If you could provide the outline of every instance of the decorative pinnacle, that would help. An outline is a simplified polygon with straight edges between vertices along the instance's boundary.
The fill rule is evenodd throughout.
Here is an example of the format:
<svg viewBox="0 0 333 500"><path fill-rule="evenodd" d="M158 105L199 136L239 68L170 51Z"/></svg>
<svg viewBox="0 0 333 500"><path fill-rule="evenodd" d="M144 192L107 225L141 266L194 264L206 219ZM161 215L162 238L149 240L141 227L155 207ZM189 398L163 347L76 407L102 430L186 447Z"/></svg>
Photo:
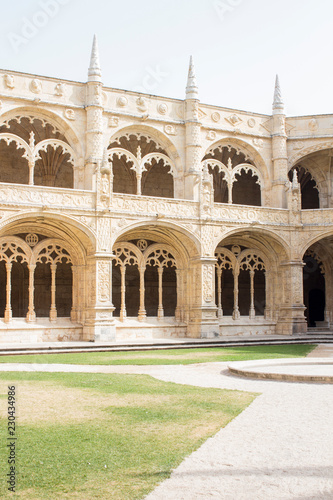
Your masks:
<svg viewBox="0 0 333 500"><path fill-rule="evenodd" d="M293 171L292 188L293 189L298 189L299 187L298 176L297 171L295 168Z"/></svg>
<svg viewBox="0 0 333 500"><path fill-rule="evenodd" d="M101 80L101 71L99 59L99 55L97 39L96 35L94 35L94 36L91 55L90 64L88 72L88 81L100 82Z"/></svg>
<svg viewBox="0 0 333 500"><path fill-rule="evenodd" d="M193 57L191 55L190 60L188 76L186 91L186 99L198 99L198 88L196 80L195 70L193 61Z"/></svg>
<svg viewBox="0 0 333 500"><path fill-rule="evenodd" d="M284 110L284 104L282 98L281 90L278 75L276 75L275 88L274 95L273 108L274 114L283 114Z"/></svg>

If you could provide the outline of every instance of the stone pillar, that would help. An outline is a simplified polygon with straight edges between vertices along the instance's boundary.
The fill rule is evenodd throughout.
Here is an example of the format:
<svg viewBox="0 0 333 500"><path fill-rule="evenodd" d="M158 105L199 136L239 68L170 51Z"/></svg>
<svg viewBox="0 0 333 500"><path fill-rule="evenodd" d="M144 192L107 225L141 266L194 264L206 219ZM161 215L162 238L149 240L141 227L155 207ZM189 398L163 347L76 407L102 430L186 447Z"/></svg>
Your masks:
<svg viewBox="0 0 333 500"><path fill-rule="evenodd" d="M57 266L56 264L52 264L50 265L51 275L51 303L50 312L49 316L50 322L55 322L57 318L56 299L56 270Z"/></svg>
<svg viewBox="0 0 333 500"><path fill-rule="evenodd" d="M218 317L219 319L223 317L222 300L222 269L220 268L219 267L216 271L217 276L218 290L218 298L217 302L218 308Z"/></svg>
<svg viewBox="0 0 333 500"><path fill-rule="evenodd" d="M192 305L190 309L190 314L188 330L188 336L194 338L213 338L219 336L219 324L217 316L217 307L215 301L215 270L216 258L202 257L192 261L191 278L192 298L191 296Z"/></svg>
<svg viewBox="0 0 333 500"><path fill-rule="evenodd" d="M186 155L185 188L185 198L188 199L199 201L200 197L201 160L202 154L202 149L200 137L201 128L201 124L199 121L199 96L194 67L192 57L191 57L186 90L185 111L185 124L186 136L185 151Z"/></svg>
<svg viewBox="0 0 333 500"><path fill-rule="evenodd" d="M126 309L126 299L125 301L126 293L126 285L125 278L126 272L126 268L125 264L120 266L121 280L121 298L120 317L120 321L124 321L124 318L125 320L127 314Z"/></svg>
<svg viewBox="0 0 333 500"><path fill-rule="evenodd" d="M291 261L282 263L281 267L283 279L284 298L283 303L280 307L279 316L276 331L277 334L289 335L305 333L307 330L307 326L304 314L305 308L303 300L303 261Z"/></svg>
<svg viewBox="0 0 333 500"><path fill-rule="evenodd" d="M158 267L158 283L159 291L158 289L159 298L158 313L157 315L158 319L162 319L164 317L163 300L163 267Z"/></svg>
<svg viewBox="0 0 333 500"><path fill-rule="evenodd" d="M278 77L276 77L275 89L273 107L273 115L271 120L272 126L272 152L273 172L272 195L272 203L274 207L281 208L287 208L287 202L285 188L286 183L288 180L288 166L287 143L287 139L285 125L284 105L282 99Z"/></svg>
<svg viewBox="0 0 333 500"><path fill-rule="evenodd" d="M5 323L9 323L12 319L11 297L11 275L12 263L10 262L6 262L5 267L6 265L6 305L4 313L4 321Z"/></svg>
<svg viewBox="0 0 333 500"><path fill-rule="evenodd" d="M249 272L250 272L250 304L249 319L251 320L255 319L255 315L254 298L254 277L255 271L251 269Z"/></svg>
<svg viewBox="0 0 333 500"><path fill-rule="evenodd" d="M232 316L234 320L238 320L240 318L239 303L238 301L239 297L239 285L238 287L239 270L233 270L234 282L234 301L233 316Z"/></svg>
<svg viewBox="0 0 333 500"><path fill-rule="evenodd" d="M115 324L113 316L114 307L112 303L112 264L113 254L105 252L100 252L90 257L88 261L88 270L87 268L88 279L87 288L88 292L87 303L89 304L85 312L85 321L83 331L84 340L89 341L109 341L115 339Z"/></svg>
<svg viewBox="0 0 333 500"><path fill-rule="evenodd" d="M28 310L26 318L26 321L32 323L36 321L36 316L34 306L34 274L36 266L35 264L29 265L28 264L29 276L29 303Z"/></svg>
<svg viewBox="0 0 333 500"><path fill-rule="evenodd" d="M87 119L86 140L85 178L85 189L93 189L92 180L102 161L103 155L103 115L102 92L101 72L99 60L97 41L96 37L94 37L89 70L88 71L88 81L86 85L86 115Z"/></svg>
<svg viewBox="0 0 333 500"><path fill-rule="evenodd" d="M144 279L145 271L145 267L140 267L139 271L140 275L140 305L139 309L138 318L139 321L143 321L146 317L145 302L145 283Z"/></svg>

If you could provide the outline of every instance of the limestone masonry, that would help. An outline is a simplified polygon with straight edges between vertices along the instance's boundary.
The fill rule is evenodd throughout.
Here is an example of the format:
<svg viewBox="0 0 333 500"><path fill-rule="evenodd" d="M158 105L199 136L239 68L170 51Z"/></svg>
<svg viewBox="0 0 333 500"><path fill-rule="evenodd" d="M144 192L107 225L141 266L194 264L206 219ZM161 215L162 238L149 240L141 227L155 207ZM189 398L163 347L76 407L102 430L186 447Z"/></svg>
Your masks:
<svg viewBox="0 0 333 500"><path fill-rule="evenodd" d="M2 342L25 342L65 340L109 340L131 338L181 337L208 338L232 335L291 335L305 332L308 327L329 328L333 318L333 197L333 115L285 117L278 77L276 81L272 116L216 107L200 103L192 58L190 64L185 100L172 99L103 87L97 45L95 37L92 52L87 84L0 70L0 338Z"/></svg>

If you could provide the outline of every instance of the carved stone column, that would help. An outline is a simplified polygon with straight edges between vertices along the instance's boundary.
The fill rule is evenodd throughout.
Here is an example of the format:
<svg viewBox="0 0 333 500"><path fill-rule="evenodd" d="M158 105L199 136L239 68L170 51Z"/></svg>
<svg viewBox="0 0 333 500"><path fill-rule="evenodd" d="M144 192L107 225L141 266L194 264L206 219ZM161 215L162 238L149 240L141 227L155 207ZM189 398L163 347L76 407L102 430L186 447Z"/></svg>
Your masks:
<svg viewBox="0 0 333 500"><path fill-rule="evenodd" d="M218 312L218 317L220 320L223 316L222 301L222 269L218 268L216 271L217 275L218 293L218 307L217 314Z"/></svg>
<svg viewBox="0 0 333 500"><path fill-rule="evenodd" d="M195 259L192 263L190 289L192 305L190 309L190 318L188 330L188 336L196 338L211 338L219 336L219 325L217 315L217 307L215 301L215 270L216 258L202 257L199 259Z"/></svg>
<svg viewBox="0 0 333 500"><path fill-rule="evenodd" d="M29 322L35 322L36 320L36 316L34 306L34 274L36 266L35 264L31 264L33 265L28 265L29 275L29 301L28 312L26 317L26 321Z"/></svg>
<svg viewBox="0 0 333 500"><path fill-rule="evenodd" d="M12 263L8 262L7 261L5 265L6 267L6 305L4 315L4 319L5 323L9 323L10 322L12 318L11 297L11 275Z"/></svg>
<svg viewBox="0 0 333 500"><path fill-rule="evenodd" d="M145 302L145 283L144 279L145 271L145 267L140 267L139 271L140 275L140 305L139 309L138 318L139 321L143 321L146 317Z"/></svg>
<svg viewBox="0 0 333 500"><path fill-rule="evenodd" d="M286 123L284 109L278 77L277 76L275 88L273 107L273 115L271 119L270 127L272 132L272 150L273 172L274 176L272 186L272 200L273 206L280 208L287 208L287 203L285 185L288 180L288 163L287 146Z"/></svg>
<svg viewBox="0 0 333 500"><path fill-rule="evenodd" d="M176 282L177 292L177 303L175 313L175 317L176 321L184 321L184 313L185 315L183 300L183 274L182 276L183 271L176 269L176 278L177 284Z"/></svg>
<svg viewBox="0 0 333 500"><path fill-rule="evenodd" d="M56 270L57 266L56 264L52 264L50 265L51 275L51 304L49 318L51 322L56 322L57 318L56 299Z"/></svg>
<svg viewBox="0 0 333 500"><path fill-rule="evenodd" d="M120 317L120 321L124 321L124 318L125 320L127 314L126 309L126 302L125 298L126 292L126 287L125 278L126 272L126 268L125 264L120 266L121 280L121 298Z"/></svg>
<svg viewBox="0 0 333 500"><path fill-rule="evenodd" d="M270 320L272 320L273 302L272 290L273 290L272 284L273 274L272 272L268 270L268 272L266 269L265 274L265 302L266 302L264 314L265 319Z"/></svg>
<svg viewBox="0 0 333 500"><path fill-rule="evenodd" d="M186 91L185 109L186 151L185 195L186 199L193 199L199 202L200 194L201 160L201 152L202 148L200 136L201 130L201 124L199 120L199 96L194 67L192 57L191 59L189 69Z"/></svg>
<svg viewBox="0 0 333 500"><path fill-rule="evenodd" d="M255 274L254 270L250 270L250 304L249 319L251 320L255 318L254 298L254 274Z"/></svg>
<svg viewBox="0 0 333 500"><path fill-rule="evenodd" d="M85 311L85 322L83 331L84 335L84 340L92 340L107 341L115 339L115 324L113 316L114 307L112 303L112 262L113 254L105 252L101 252L89 257L87 270L88 276L87 290L88 290L87 302L89 305Z"/></svg>
<svg viewBox="0 0 333 500"><path fill-rule="evenodd" d="M158 319L162 319L164 317L163 300L163 267L158 267L158 290L159 300L158 311L157 315Z"/></svg>
<svg viewBox="0 0 333 500"><path fill-rule="evenodd" d="M279 316L276 331L278 333L288 335L303 333L307 332L307 326L304 314L305 308L303 301L303 261L290 261L281 264L281 271L282 269L281 277L283 281L284 298L283 303L280 307Z"/></svg>
<svg viewBox="0 0 333 500"><path fill-rule="evenodd" d="M238 281L239 275L239 271L233 270L234 282L234 301L233 318L234 320L238 320L240 317L239 304L238 306L239 290Z"/></svg>

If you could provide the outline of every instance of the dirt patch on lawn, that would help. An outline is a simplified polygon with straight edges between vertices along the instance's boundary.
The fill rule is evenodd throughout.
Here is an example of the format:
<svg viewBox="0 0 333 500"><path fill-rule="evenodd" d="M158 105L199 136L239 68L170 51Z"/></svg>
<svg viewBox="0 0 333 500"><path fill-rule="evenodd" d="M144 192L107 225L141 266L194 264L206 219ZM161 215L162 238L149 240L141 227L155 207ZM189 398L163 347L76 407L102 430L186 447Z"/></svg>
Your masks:
<svg viewBox="0 0 333 500"><path fill-rule="evenodd" d="M69 421L77 423L98 418L105 420L109 418L108 414L104 410L109 407L130 406L147 406L170 402L172 396L131 394L123 396L118 394L102 394L92 390L61 387L52 383L44 382L20 381L16 386L16 415L18 424L46 423L53 424L57 423L62 424ZM7 414L7 399L1 397L0 402L0 413Z"/></svg>

